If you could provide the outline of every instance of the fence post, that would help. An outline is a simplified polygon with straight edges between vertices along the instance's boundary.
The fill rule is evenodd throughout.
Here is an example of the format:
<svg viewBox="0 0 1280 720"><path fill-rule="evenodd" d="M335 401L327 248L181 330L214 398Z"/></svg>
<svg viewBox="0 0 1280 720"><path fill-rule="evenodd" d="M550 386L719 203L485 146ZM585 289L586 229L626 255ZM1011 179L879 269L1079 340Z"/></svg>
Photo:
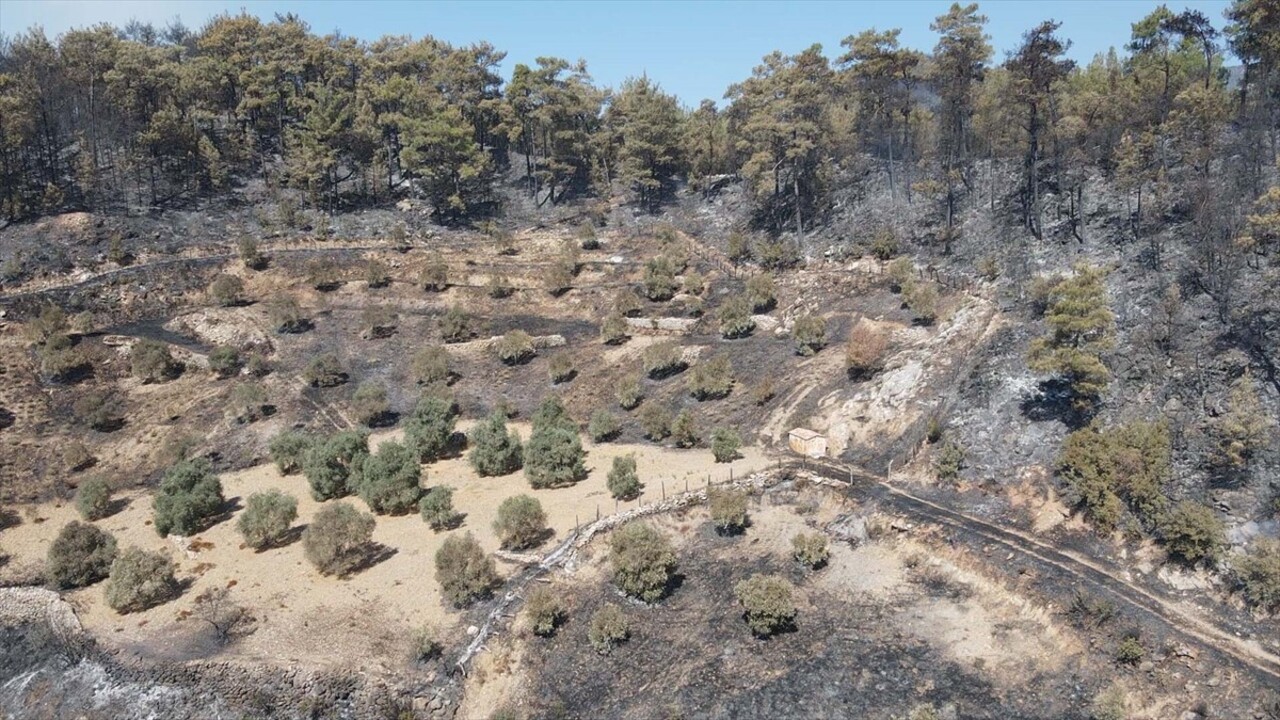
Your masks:
<svg viewBox="0 0 1280 720"><path fill-rule="evenodd" d="M665 488L665 481L660 481L661 489L661 493L663 501L667 500L666 499Z"/></svg>
<svg viewBox="0 0 1280 720"><path fill-rule="evenodd" d="M596 511L596 521L598 522L600 519L600 510L599 505L597 502Z"/></svg>

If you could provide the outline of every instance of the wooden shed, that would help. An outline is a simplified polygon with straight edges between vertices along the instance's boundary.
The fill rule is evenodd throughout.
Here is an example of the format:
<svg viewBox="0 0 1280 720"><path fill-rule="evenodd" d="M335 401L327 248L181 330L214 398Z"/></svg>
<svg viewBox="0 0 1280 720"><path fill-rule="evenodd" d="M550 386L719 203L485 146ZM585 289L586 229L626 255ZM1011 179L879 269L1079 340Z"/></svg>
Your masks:
<svg viewBox="0 0 1280 720"><path fill-rule="evenodd" d="M793 452L815 458L825 457L827 453L827 440L824 436L814 431L804 428L795 428L790 431L788 436L790 448Z"/></svg>

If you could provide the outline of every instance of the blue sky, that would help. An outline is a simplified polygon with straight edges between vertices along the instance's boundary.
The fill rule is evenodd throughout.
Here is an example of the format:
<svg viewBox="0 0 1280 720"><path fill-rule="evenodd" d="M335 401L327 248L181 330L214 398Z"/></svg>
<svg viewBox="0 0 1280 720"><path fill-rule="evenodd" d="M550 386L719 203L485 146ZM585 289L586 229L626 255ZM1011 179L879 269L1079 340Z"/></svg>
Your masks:
<svg viewBox="0 0 1280 720"><path fill-rule="evenodd" d="M677 2L616 0L612 2L422 2L401 0L0 0L0 32L13 35L39 23L51 37L68 29L106 21L120 26L133 17L162 25L176 16L196 30L212 15L243 10L269 19L277 12L296 12L321 34L334 31L368 40L384 34L432 35L458 45L485 39L509 54L503 70L508 75L516 62L532 63L540 54L585 60L597 83L616 87L626 77L644 73L693 107L704 97L720 100L727 86L748 76L763 55L776 49L790 54L820 42L830 58L841 54L840 39L871 27L882 29L901 27L905 45L927 50L937 41L928 27L932 19L946 11L950 1L902 0L895 2ZM1075 42L1070 55L1082 62L1128 40L1131 24L1160 4L1152 0L981 1L998 59L1016 45L1022 32L1046 18L1063 21L1063 35ZM1168 2L1172 10L1197 7L1221 27L1227 0Z"/></svg>

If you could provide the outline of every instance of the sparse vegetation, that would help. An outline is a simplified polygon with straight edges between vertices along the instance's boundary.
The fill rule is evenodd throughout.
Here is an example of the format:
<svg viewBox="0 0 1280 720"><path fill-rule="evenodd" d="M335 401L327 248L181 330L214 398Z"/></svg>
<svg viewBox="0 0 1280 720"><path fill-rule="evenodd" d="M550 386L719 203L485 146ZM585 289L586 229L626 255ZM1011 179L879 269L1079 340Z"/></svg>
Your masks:
<svg viewBox="0 0 1280 720"><path fill-rule="evenodd" d="M604 320L601 325L600 334L601 342L607 345L618 345L624 343L629 337L627 324L623 316L615 313L610 313Z"/></svg>
<svg viewBox="0 0 1280 720"><path fill-rule="evenodd" d="M819 532L809 533L800 532L792 537L793 557L796 561L806 568L813 570L823 567L829 559L829 551L826 536Z"/></svg>
<svg viewBox="0 0 1280 720"><path fill-rule="evenodd" d="M632 410L639 406L644 397L643 390L640 378L635 375L629 375L622 378L618 384L617 397L619 406L626 410Z"/></svg>
<svg viewBox="0 0 1280 720"><path fill-rule="evenodd" d="M734 589L735 595L744 610L744 617L753 634L759 637L766 638L794 627L797 611L793 597L794 587L782 577L759 574L753 574L751 577L738 583Z"/></svg>
<svg viewBox="0 0 1280 720"><path fill-rule="evenodd" d="M432 253L428 258L419 276L419 285L425 292L442 292L449 287L448 272L448 265L438 251Z"/></svg>
<svg viewBox="0 0 1280 720"><path fill-rule="evenodd" d="M360 423L368 427L374 427L384 424L391 411L386 387L377 383L366 382L361 384L352 396L351 408L353 417Z"/></svg>
<svg viewBox="0 0 1280 720"><path fill-rule="evenodd" d="M220 345L210 352L208 359L210 369L217 377L225 379L239 373L243 363L241 355L236 348L225 345Z"/></svg>
<svg viewBox="0 0 1280 720"><path fill-rule="evenodd" d="M301 535L305 557L323 574L341 577L355 571L366 561L371 551L371 539L376 523L373 515L361 512L347 502L335 502L322 506Z"/></svg>
<svg viewBox="0 0 1280 720"><path fill-rule="evenodd" d="M241 279L232 275L220 274L209 284L208 294L211 301L218 306L227 307L237 306L243 303L244 284Z"/></svg>
<svg viewBox="0 0 1280 720"><path fill-rule="evenodd" d="M411 366L412 378L421 385L448 384L452 378L453 374L449 352L443 346L431 345L421 349L414 355Z"/></svg>
<svg viewBox="0 0 1280 720"><path fill-rule="evenodd" d="M168 346L159 342L145 339L137 342L133 347L131 353L131 368L132 374L144 383L162 382L176 377L182 372L182 365L173 358Z"/></svg>
<svg viewBox="0 0 1280 720"><path fill-rule="evenodd" d="M672 417L669 411L658 405L650 403L643 408L639 415L639 421L645 437L656 442L663 440L671 434Z"/></svg>
<svg viewBox="0 0 1280 720"><path fill-rule="evenodd" d="M251 494L246 501L246 506L237 523L237 527L249 547L259 551L283 544L297 516L297 502L295 498L281 492L273 490Z"/></svg>
<svg viewBox="0 0 1280 720"><path fill-rule="evenodd" d="M682 410L670 424L670 435L678 448L691 448L697 446L701 441L701 436L698 428L698 424L690 410Z"/></svg>
<svg viewBox="0 0 1280 720"><path fill-rule="evenodd" d="M677 567L677 560L669 542L662 534L650 525L634 520L615 531L610 540L610 557L616 583L623 592L647 603L657 602L665 596Z"/></svg>
<svg viewBox="0 0 1280 720"><path fill-rule="evenodd" d="M478 600L489 596L500 583L492 558L486 555L471 533L467 532L461 536L453 535L447 537L435 555L436 577L441 586L442 594L454 607L465 607Z"/></svg>
<svg viewBox="0 0 1280 720"><path fill-rule="evenodd" d="M560 384L572 380L577 373L570 355L565 352L560 352L551 357L548 364L548 373L553 384Z"/></svg>
<svg viewBox="0 0 1280 720"><path fill-rule="evenodd" d="M49 547L46 563L46 572L50 582L57 588L66 589L87 586L107 577L117 554L117 543L113 536L91 524L78 521L72 521L62 528Z"/></svg>
<svg viewBox="0 0 1280 720"><path fill-rule="evenodd" d="M443 341L447 343L457 343L469 340L474 334L471 318L458 306L454 304L440 317L439 327Z"/></svg>
<svg viewBox="0 0 1280 720"><path fill-rule="evenodd" d="M288 295L279 295L268 303L268 317L271 324L279 333L294 334L306 331L311 327L310 321L304 314L298 302L292 297Z"/></svg>
<svg viewBox="0 0 1280 720"><path fill-rule="evenodd" d="M593 442L598 443L607 442L617 437L621 430L621 424L617 417L605 409L598 409L590 417L587 430L589 436Z"/></svg>
<svg viewBox="0 0 1280 720"><path fill-rule="evenodd" d="M744 297L739 296L731 298L720 307L717 316L721 336L727 339L736 339L746 337L754 331L755 325L748 302Z"/></svg>
<svg viewBox="0 0 1280 720"><path fill-rule="evenodd" d="M881 371L884 367L885 354L888 348L888 340L884 333L871 327L868 323L860 320L855 322L850 332L846 347L846 367L849 378L856 381L867 379Z"/></svg>
<svg viewBox="0 0 1280 720"><path fill-rule="evenodd" d="M767 273L762 273L753 276L746 282L746 294L745 298L749 312L762 313L769 312L776 304L776 286L773 276Z"/></svg>
<svg viewBox="0 0 1280 720"><path fill-rule="evenodd" d="M1251 606L1270 612L1280 609L1280 542L1270 539L1262 538L1256 540L1248 552L1233 558L1232 563L1233 576L1247 603Z"/></svg>

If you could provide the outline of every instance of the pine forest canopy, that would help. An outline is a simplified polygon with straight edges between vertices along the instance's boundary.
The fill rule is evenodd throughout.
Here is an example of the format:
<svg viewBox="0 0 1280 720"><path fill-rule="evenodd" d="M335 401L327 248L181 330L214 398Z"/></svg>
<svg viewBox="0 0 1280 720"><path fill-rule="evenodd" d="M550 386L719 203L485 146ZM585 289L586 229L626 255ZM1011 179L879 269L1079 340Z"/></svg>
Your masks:
<svg viewBox="0 0 1280 720"><path fill-rule="evenodd" d="M956 5L929 24L937 43L928 52L902 47L897 28L850 33L833 59L817 44L795 54L771 53L743 80L728 88L724 108L707 99L691 110L642 74L609 89L595 84L585 64L547 56L515 67L508 83L497 72L505 53L485 42L459 47L428 37L386 36L372 42L316 33L292 13L266 22L247 14L218 16L196 33L176 23L162 30L140 23L72 30L50 40L39 28L0 40L0 214L12 222L70 210L117 212L130 208L188 206L253 178L297 191L315 208L331 213L412 195L427 200L440 223L473 222L497 211L502 187L510 183L542 206L575 198L619 196L655 211L683 184L703 188L708 178L736 174L747 188L757 226L769 231L805 233L821 222L841 174L874 170L883 175L895 201L937 203L951 232L958 201L996 194L996 166L1017 172L1013 190L1022 224L1038 238L1046 190L1072 198L1073 228L1089 173L1111 176L1138 206L1134 234L1141 236L1143 211L1177 179L1190 206L1203 209L1227 204L1213 168L1230 166L1238 195L1262 196L1264 169L1275 161L1280 75L1280 0L1236 0L1220 25L1194 8L1177 13L1161 5L1134 26L1123 54L1113 51L1081 66L1065 57L1071 43L1052 19L1033 27L998 61L978 5ZM1229 48L1244 66L1230 85L1222 54ZM1256 231L1249 239L1263 244L1270 234Z"/></svg>

